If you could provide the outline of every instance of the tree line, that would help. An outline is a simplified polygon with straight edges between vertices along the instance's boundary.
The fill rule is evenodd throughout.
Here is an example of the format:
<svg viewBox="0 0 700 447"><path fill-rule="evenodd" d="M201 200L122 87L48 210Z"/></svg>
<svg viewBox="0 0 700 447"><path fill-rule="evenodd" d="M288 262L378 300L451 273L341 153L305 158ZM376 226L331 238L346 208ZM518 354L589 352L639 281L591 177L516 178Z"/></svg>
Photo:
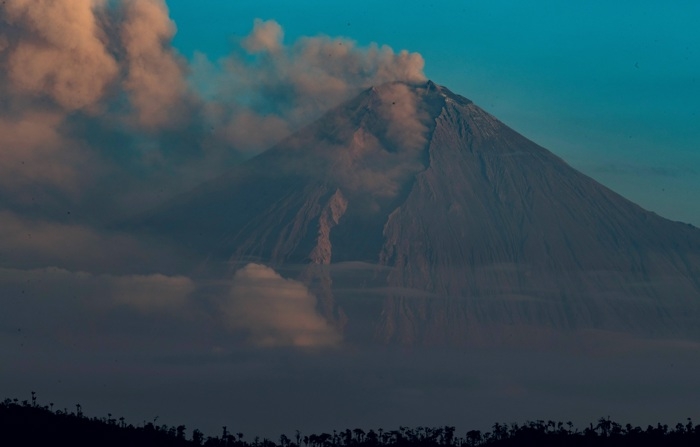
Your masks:
<svg viewBox="0 0 700 447"><path fill-rule="evenodd" d="M105 447L130 446L169 447L422 447L533 446L636 446L666 446L671 447L700 446L700 425L694 425L691 419L671 427L662 424L650 425L645 428L628 424L624 426L608 418L601 418L584 429L576 428L571 422L531 421L521 424L494 423L490 431L470 430L463 435L457 434L454 426L413 428L403 427L392 430L355 428L318 434L304 434L297 430L291 437L283 434L276 440L256 437L247 441L242 433L235 433L224 426L219 436L207 436L197 428L189 432L185 425L173 426L157 425L156 420L136 426L126 422L125 417L86 417L79 403L72 409L54 409L54 404L42 405L37 403L36 393L32 392L31 400L5 399L0 405L0 446L35 446L70 445L76 447L99 445Z"/></svg>

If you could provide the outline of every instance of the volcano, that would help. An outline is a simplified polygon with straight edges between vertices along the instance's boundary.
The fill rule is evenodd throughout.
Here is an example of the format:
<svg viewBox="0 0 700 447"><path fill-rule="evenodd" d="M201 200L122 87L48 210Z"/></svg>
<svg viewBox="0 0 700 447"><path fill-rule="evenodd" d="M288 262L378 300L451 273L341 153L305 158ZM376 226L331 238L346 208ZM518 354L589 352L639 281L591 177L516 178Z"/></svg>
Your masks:
<svg viewBox="0 0 700 447"><path fill-rule="evenodd" d="M332 324L353 336L410 344L462 343L486 337L512 336L522 329L565 332L580 329L624 331L648 335L699 336L700 328L700 230L688 224L669 221L634 204L566 164L563 160L511 129L467 99L430 81L419 84L393 83L367 89L277 145L163 207L146 219L149 226L159 226L216 265L218 260L235 269L249 262L262 263L306 283L318 299L318 311Z"/></svg>

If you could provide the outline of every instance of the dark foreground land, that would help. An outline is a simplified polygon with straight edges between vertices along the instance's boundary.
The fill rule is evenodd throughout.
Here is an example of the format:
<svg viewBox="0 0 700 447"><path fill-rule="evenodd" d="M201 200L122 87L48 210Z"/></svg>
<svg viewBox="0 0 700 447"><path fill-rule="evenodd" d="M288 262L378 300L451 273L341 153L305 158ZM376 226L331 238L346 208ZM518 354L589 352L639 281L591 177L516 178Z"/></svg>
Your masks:
<svg viewBox="0 0 700 447"><path fill-rule="evenodd" d="M283 447L423 447L504 446L700 446L700 425L694 425L690 419L684 424L680 423L673 427L659 424L645 428L634 427L629 424L623 426L607 418L603 418L583 430L576 429L570 422L536 421L523 424L494 424L491 432L468 431L463 437L456 433L454 427L427 428L423 427L412 429L404 427L388 431L382 429L365 431L358 428L319 434L304 434L297 431L291 438L282 434L278 440L261 439L245 440L243 433L232 433L225 426L220 436L207 436L197 429L189 430L183 425L172 427L148 423L138 426L126 423L124 418L114 419L111 414L102 418L84 416L78 404L75 411L53 410L53 404L46 406L38 405L33 393L32 402L7 399L0 404L0 445L9 447L16 446L117 446L172 446Z"/></svg>

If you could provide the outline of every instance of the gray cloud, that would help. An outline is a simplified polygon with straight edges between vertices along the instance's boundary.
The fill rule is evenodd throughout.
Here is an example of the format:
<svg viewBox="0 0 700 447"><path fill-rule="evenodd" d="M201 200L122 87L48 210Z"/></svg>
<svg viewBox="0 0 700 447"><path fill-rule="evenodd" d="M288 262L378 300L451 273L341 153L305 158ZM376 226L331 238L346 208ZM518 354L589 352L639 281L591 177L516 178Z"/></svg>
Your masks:
<svg viewBox="0 0 700 447"><path fill-rule="evenodd" d="M106 286L111 292L110 296L115 304L119 304L143 313L152 313L160 315L179 314L188 304L188 298L195 289L195 284L191 279L183 276L168 276L161 274L151 274L149 275L130 275L121 277L103 276L98 280L106 282Z"/></svg>
<svg viewBox="0 0 700 447"><path fill-rule="evenodd" d="M169 276L161 274L131 275L95 274L81 271L74 271L53 267L35 269L0 268L0 284L8 291L18 286L22 287L21 295L33 296L43 302L41 306L53 306L57 304L55 300L64 301L64 305L74 314L83 314L89 312L96 316L101 312L108 312L117 307L123 307L138 313L183 317L187 315L185 311L189 304L189 297L195 290L194 282L189 278L182 276ZM67 299L60 294L71 295L73 299Z"/></svg>
<svg viewBox="0 0 700 447"><path fill-rule="evenodd" d="M94 170L101 170L100 163L95 156L81 141L75 141L61 133L60 127L64 118L61 113L37 110L30 111L18 116L0 116L0 145L3 149L0 155L0 193L12 194L16 201L26 202L28 193L33 185L40 184L57 189L71 197L79 197L81 188L89 178L85 173L90 171L89 167Z"/></svg>
<svg viewBox="0 0 700 447"><path fill-rule="evenodd" d="M419 54L402 51L397 53L389 47L373 44L363 49L350 39L322 36L301 38L291 45L284 45L282 28L277 22L256 20L253 31L242 40L243 54L235 53L216 62L208 61L204 55L199 55L194 66L194 77L201 84L208 84L211 97L219 98L219 104L210 104L210 117L230 143L245 152L255 153L277 141L287 132L306 124L330 108L349 98L361 89L394 81L417 82L425 79L423 72L424 61Z"/></svg>
<svg viewBox="0 0 700 447"><path fill-rule="evenodd" d="M98 273L140 273L158 271L170 271L182 269L179 259L184 256L175 249L166 244L139 237L123 232L102 230L83 223L67 222L60 222L23 216L7 211L0 211L0 251L3 255L0 267L11 267L32 268L55 267Z"/></svg>

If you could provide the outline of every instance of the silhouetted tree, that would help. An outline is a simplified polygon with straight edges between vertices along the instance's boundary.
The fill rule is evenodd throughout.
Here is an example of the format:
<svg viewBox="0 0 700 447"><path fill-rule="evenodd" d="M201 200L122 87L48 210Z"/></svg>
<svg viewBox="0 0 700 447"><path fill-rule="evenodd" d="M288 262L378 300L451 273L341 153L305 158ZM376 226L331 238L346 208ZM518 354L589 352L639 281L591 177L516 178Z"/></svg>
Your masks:
<svg viewBox="0 0 700 447"><path fill-rule="evenodd" d="M612 425L609 416L607 417L609 418L600 418L597 425L595 426L596 430L600 430L600 432L604 437L608 436L611 430Z"/></svg>
<svg viewBox="0 0 700 447"><path fill-rule="evenodd" d="M359 428L355 428L353 431L353 434L354 432L356 438L356 442L360 443L364 442L364 438L365 434L364 430L363 430Z"/></svg>
<svg viewBox="0 0 700 447"><path fill-rule="evenodd" d="M296 445L284 434L279 437L279 443L257 437L250 443L243 441L243 433L237 433L237 440L224 425L221 438L207 437L198 429L193 430L191 440L187 440L185 425L171 426L155 424L158 418L137 427L126 424L123 416L116 420L111 413L105 418L83 416L81 405L76 405L76 413L58 410L53 412L51 407L39 405L34 394L31 402L5 399L0 406L0 446L38 445L44 447L56 445L115 447L188 447L298 447L303 440L307 447L350 447L500 447L519 446L630 447L681 447L700 446L700 425L694 426L691 419L670 427L661 423L650 425L644 430L630 424L622 425L608 418L601 418L581 432L571 422L529 421L522 425L495 423L492 432L482 433L477 430L468 431L464 438L455 437L455 427L447 426L433 428L420 426L415 430L401 425L397 430L387 431L382 429L365 431L360 428L303 436L296 430Z"/></svg>
<svg viewBox="0 0 700 447"><path fill-rule="evenodd" d="M472 446L476 446L480 444L482 439L482 436L481 431L477 430L472 430L467 432L467 445Z"/></svg>

